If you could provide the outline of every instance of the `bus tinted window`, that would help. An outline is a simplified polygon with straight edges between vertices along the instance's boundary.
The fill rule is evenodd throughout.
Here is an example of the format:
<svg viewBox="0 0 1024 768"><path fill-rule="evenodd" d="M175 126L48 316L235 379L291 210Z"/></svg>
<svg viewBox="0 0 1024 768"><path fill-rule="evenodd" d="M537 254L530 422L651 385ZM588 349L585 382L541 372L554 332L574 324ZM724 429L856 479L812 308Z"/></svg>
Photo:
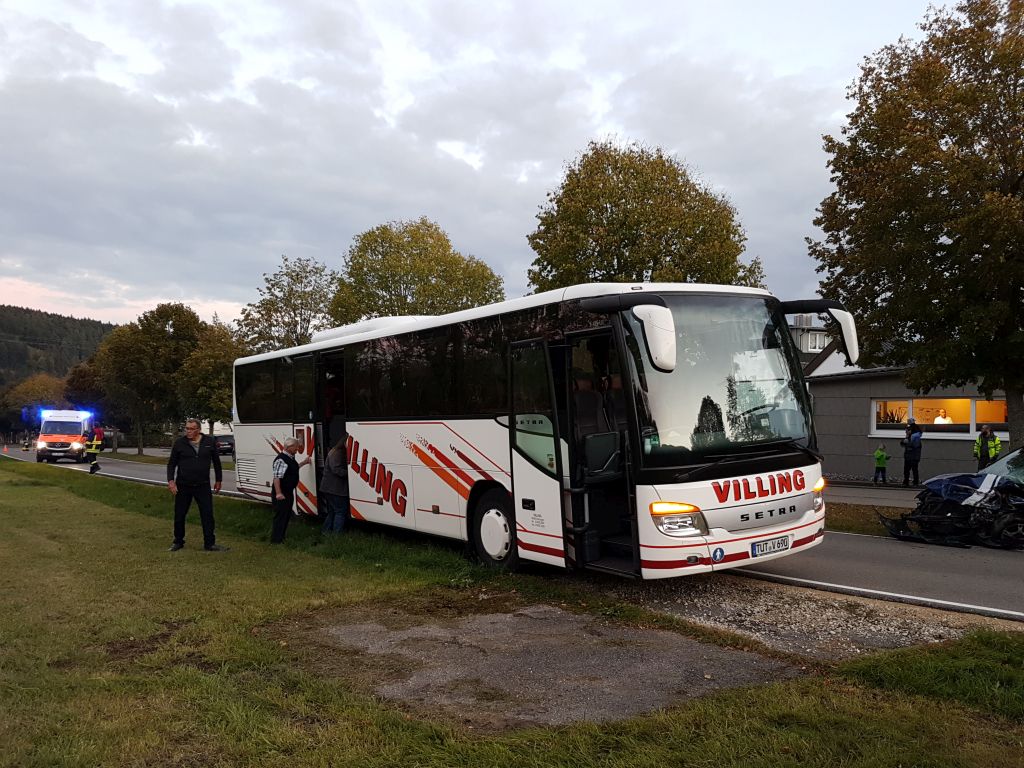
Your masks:
<svg viewBox="0 0 1024 768"><path fill-rule="evenodd" d="M293 391L292 368L284 359L276 359L236 366L235 372L238 412L239 420L244 423L267 422L290 422L292 418L292 395Z"/></svg>
<svg viewBox="0 0 1024 768"><path fill-rule="evenodd" d="M293 391L293 421L299 423L312 421L314 415L315 405L314 367L312 354L300 357L293 358L292 368L294 384Z"/></svg>
<svg viewBox="0 0 1024 768"><path fill-rule="evenodd" d="M395 409L403 417L452 415L457 407L451 396L453 376L451 361L453 357L450 328L441 328L397 337L401 347L401 357L398 362L400 385L395 388Z"/></svg>
<svg viewBox="0 0 1024 768"><path fill-rule="evenodd" d="M357 418L404 418L453 415L457 408L453 395L453 372L454 346L451 329L432 329L428 331L363 342L346 347L345 376L349 416Z"/></svg>
<svg viewBox="0 0 1024 768"><path fill-rule="evenodd" d="M394 337L353 344L345 348L345 387L349 418L378 417L395 417L393 393L393 367L397 357L398 345Z"/></svg>
<svg viewBox="0 0 1024 768"><path fill-rule="evenodd" d="M501 327L498 318L487 318L460 324L458 344L454 347L452 364L458 412L470 415L496 415L509 412L506 391L507 361Z"/></svg>

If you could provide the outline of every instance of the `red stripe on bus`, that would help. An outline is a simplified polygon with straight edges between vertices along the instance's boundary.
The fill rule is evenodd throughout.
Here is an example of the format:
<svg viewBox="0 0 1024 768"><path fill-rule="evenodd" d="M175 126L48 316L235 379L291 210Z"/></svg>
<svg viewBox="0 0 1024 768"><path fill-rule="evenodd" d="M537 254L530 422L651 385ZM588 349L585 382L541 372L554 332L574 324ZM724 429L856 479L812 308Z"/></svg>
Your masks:
<svg viewBox="0 0 1024 768"><path fill-rule="evenodd" d="M657 569L667 569L693 567L699 565L714 565L742 560L752 559L748 551L742 551L726 555L720 562L714 563L709 557L700 557L698 562L691 563L681 560L642 560L641 564L642 568ZM795 540L788 551L792 551L799 547L804 546L823 536L824 531L820 530L810 536L799 540Z"/></svg>
<svg viewBox="0 0 1024 768"><path fill-rule="evenodd" d="M792 545L793 549L810 543L823 536L825 531L819 530L808 537L794 541Z"/></svg>
<svg viewBox="0 0 1024 768"><path fill-rule="evenodd" d="M438 449L432 444L428 442L426 447L430 453L460 479L464 483L470 487L474 484L475 480L468 475Z"/></svg>
<svg viewBox="0 0 1024 768"><path fill-rule="evenodd" d="M437 462L415 444L410 443L409 448L417 457L441 479L460 495L463 498L468 500L469 494L469 490L455 477L448 472Z"/></svg>
<svg viewBox="0 0 1024 768"><path fill-rule="evenodd" d="M491 463L497 470L504 474L510 474L491 458L481 451L470 441L450 427L447 423L439 421L395 421L393 422L356 422L360 426L404 426L435 425L442 426L447 429L468 445L481 456Z"/></svg>
<svg viewBox="0 0 1024 768"><path fill-rule="evenodd" d="M808 523L781 530L776 532L768 533L763 532L753 535L709 542L696 543L673 545L655 545L641 544L641 547L653 549L671 549L688 548L704 546L715 546L728 543L753 539L759 539L801 529L821 523L824 518L820 517Z"/></svg>
<svg viewBox="0 0 1024 768"><path fill-rule="evenodd" d="M272 494L268 492L261 490L254 489L245 487L241 485L238 485L238 488L241 492L249 494L268 497L269 498Z"/></svg>
<svg viewBox="0 0 1024 768"><path fill-rule="evenodd" d="M564 536L560 534L554 534L538 532L525 528L522 524L517 521L516 525L518 530L531 535L543 536L555 538L564 541Z"/></svg>
<svg viewBox="0 0 1024 768"><path fill-rule="evenodd" d="M564 559L565 555L564 550L559 550L552 548L526 543L521 540L517 542L517 548L546 555Z"/></svg>
<svg viewBox="0 0 1024 768"><path fill-rule="evenodd" d="M363 521L367 520L359 512L353 504L350 504L350 513L353 519Z"/></svg>
<svg viewBox="0 0 1024 768"><path fill-rule="evenodd" d="M416 511L441 516L448 516L457 518L462 519L464 516L460 514L442 512L440 511L435 512L434 510L430 509L417 508Z"/></svg>
<svg viewBox="0 0 1024 768"><path fill-rule="evenodd" d="M493 481L493 477L488 472L484 470L458 449L453 446L456 454L467 464L478 473L481 474L484 479L489 481Z"/></svg>

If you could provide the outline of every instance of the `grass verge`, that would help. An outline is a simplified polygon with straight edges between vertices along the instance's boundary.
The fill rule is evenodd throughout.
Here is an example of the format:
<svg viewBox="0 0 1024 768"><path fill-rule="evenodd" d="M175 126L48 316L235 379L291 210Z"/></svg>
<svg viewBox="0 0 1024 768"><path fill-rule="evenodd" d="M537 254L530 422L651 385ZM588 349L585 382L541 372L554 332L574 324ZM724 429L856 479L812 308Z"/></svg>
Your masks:
<svg viewBox="0 0 1024 768"><path fill-rule="evenodd" d="M909 649L847 663L840 668L844 677L880 688L964 703L978 709L1024 722L1024 634L1012 635L982 631L945 646Z"/></svg>
<svg viewBox="0 0 1024 768"><path fill-rule="evenodd" d="M901 513L909 510L869 505L838 503L829 503L826 512L826 526L828 530L869 535L886 536L890 535L878 520L879 513L892 517L896 517Z"/></svg>
<svg viewBox="0 0 1024 768"><path fill-rule="evenodd" d="M1020 766L1024 726L1011 711L995 710L963 693L935 693L925 685L895 688L850 671L725 692L621 722L540 728L487 737L411 717L387 702L363 694L343 678L306 671L293 646L261 633L258 628L325 609L344 612L346 606L400 606L413 600L426 610L435 595L456 594L464 601L483 585L527 599L556 599L593 609L587 582L542 575L497 576L467 563L456 546L436 540L365 527L325 544L311 527L293 525L285 547L266 546L270 508L234 499L217 499L218 538L233 551L207 554L196 547L199 527L189 525L186 550L169 554L171 500L165 490L34 465L0 462L0 707L0 766L166 765L359 766L663 766L667 765L766 766ZM611 621L643 622L635 608L607 601L596 608ZM972 646L931 648L927 665L947 664L957 652L972 657ZM904 658L923 658L920 649Z"/></svg>

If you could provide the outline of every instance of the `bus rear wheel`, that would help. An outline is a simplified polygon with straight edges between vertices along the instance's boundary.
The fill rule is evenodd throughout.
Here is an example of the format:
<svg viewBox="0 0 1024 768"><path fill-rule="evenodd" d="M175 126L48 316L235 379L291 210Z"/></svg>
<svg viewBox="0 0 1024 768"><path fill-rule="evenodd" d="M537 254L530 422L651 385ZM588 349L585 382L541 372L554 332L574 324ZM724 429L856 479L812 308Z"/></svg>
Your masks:
<svg viewBox="0 0 1024 768"><path fill-rule="evenodd" d="M510 495L503 490L493 489L482 495L473 514L472 539L475 552L481 563L488 567L510 571L515 569L518 563L515 520Z"/></svg>

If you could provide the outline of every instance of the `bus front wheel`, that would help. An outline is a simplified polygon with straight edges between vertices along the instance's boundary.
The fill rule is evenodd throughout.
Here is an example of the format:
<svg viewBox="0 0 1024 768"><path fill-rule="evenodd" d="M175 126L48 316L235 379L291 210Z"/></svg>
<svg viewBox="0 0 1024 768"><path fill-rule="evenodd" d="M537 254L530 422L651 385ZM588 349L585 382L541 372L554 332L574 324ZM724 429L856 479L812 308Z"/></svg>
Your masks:
<svg viewBox="0 0 1024 768"><path fill-rule="evenodd" d="M507 491L496 489L487 492L481 497L474 514L472 532L474 549L480 562L486 566L502 570L514 570L518 563L514 514L510 497Z"/></svg>

